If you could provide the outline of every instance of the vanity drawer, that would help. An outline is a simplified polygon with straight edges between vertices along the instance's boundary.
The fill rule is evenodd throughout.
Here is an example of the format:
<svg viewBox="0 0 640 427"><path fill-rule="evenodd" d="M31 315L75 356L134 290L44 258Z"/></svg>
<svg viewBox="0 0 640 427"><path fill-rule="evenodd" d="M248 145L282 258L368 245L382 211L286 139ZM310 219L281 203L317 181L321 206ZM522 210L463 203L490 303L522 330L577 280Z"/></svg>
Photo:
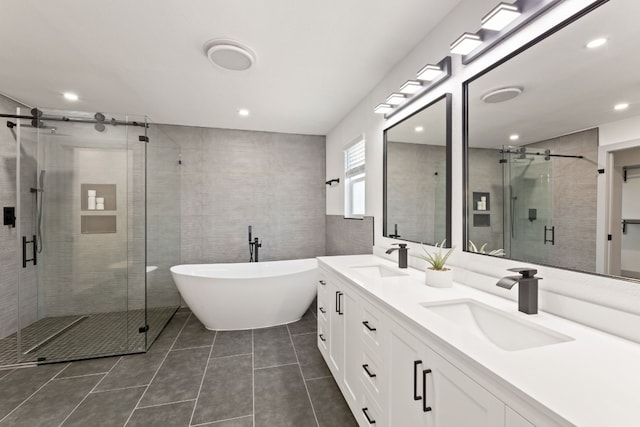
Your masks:
<svg viewBox="0 0 640 427"><path fill-rule="evenodd" d="M359 401L359 407L356 416L358 420L358 424L361 426L386 427L387 425L383 416L383 412L378 404L365 388L363 389Z"/></svg>
<svg viewBox="0 0 640 427"><path fill-rule="evenodd" d="M385 380L382 366L378 361L365 351L362 353L361 362L361 377L364 388L368 390L371 396L377 404L384 401L384 396L382 396L383 384Z"/></svg>
<svg viewBox="0 0 640 427"><path fill-rule="evenodd" d="M382 336L381 331L382 323L382 315L381 311L369 303L363 300L362 303L362 323L361 327L362 335L362 340L366 347L370 348L374 354L382 355L381 344Z"/></svg>

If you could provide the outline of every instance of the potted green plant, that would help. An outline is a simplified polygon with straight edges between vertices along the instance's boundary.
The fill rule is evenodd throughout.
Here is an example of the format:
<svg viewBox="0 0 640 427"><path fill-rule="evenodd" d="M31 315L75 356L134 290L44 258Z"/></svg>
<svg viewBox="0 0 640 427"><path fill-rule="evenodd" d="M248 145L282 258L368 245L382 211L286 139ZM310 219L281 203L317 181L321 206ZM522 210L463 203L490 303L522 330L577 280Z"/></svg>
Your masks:
<svg viewBox="0 0 640 427"><path fill-rule="evenodd" d="M440 243L436 243L435 246L436 250L430 252L425 246L421 245L424 254L413 255L416 257L422 259L428 263L428 267L425 270L425 284L429 286L442 288L447 287L451 287L453 281L452 270L445 265L448 259L455 249L455 245L444 252L444 246L446 239Z"/></svg>

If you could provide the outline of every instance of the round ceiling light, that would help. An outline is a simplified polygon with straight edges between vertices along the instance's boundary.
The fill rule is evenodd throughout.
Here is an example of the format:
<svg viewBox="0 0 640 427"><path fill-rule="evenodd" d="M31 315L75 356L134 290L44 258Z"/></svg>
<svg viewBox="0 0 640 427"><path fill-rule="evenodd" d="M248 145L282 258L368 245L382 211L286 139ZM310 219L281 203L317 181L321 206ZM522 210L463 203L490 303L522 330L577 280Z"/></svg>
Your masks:
<svg viewBox="0 0 640 427"><path fill-rule="evenodd" d="M247 47L235 41L227 39L215 39L207 42L204 46L204 50L209 60L215 65L226 70L237 71L243 71L248 69L255 63L255 54Z"/></svg>
<svg viewBox="0 0 640 427"><path fill-rule="evenodd" d="M481 98L483 102L488 103L498 103L507 101L512 99L518 96L523 92L523 88L513 86L515 87L507 87L493 90L484 94Z"/></svg>

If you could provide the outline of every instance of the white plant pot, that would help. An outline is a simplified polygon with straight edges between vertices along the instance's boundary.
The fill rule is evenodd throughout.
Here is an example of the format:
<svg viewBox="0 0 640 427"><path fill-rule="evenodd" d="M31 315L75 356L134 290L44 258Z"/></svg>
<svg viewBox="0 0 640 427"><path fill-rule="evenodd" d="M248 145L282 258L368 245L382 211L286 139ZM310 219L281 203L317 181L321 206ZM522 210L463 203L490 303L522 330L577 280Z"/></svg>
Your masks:
<svg viewBox="0 0 640 427"><path fill-rule="evenodd" d="M440 270L434 270L428 267L425 271L425 284L432 287L443 288L447 288L452 286L453 278L452 269Z"/></svg>

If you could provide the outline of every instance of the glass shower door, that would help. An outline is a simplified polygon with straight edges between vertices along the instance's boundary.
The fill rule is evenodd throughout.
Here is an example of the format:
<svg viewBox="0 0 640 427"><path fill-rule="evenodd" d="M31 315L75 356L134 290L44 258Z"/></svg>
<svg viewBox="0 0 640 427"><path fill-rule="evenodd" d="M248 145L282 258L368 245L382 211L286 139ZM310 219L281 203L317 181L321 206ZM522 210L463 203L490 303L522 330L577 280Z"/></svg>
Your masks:
<svg viewBox="0 0 640 427"><path fill-rule="evenodd" d="M546 157L524 147L512 147L504 147L503 179L504 205L504 231L505 249L509 257L533 262L548 263L554 239L554 229L552 221L552 190L551 160Z"/></svg>
<svg viewBox="0 0 640 427"><path fill-rule="evenodd" d="M30 121L20 119L18 144L19 154L18 206L20 250L24 254L25 264L19 275L18 359L22 362L49 362L145 351L145 248L144 229L145 143L137 138L146 135L146 127L123 126L132 120L127 116L119 116L91 114L45 110L41 119ZM135 194L142 196L142 202L134 203Z"/></svg>

